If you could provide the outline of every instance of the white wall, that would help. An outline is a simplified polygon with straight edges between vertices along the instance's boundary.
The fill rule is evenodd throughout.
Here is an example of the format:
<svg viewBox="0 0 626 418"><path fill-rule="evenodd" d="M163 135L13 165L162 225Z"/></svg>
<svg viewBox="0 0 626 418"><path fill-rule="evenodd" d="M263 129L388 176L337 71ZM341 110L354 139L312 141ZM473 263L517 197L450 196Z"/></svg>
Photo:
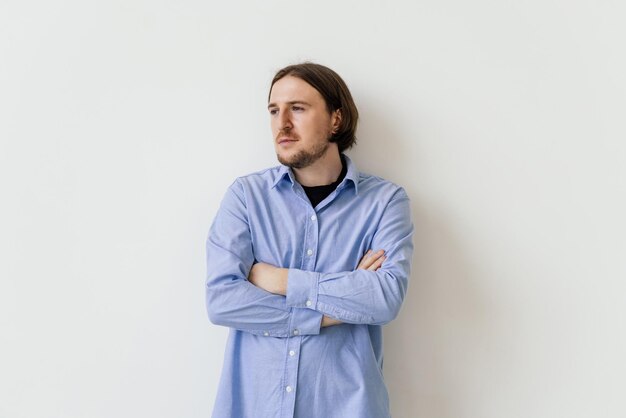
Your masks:
<svg viewBox="0 0 626 418"><path fill-rule="evenodd" d="M411 196L416 227L414 273L401 316L387 328L385 369L395 418L625 417L626 187L626 76L624 4L617 1L431 1L427 2L335 1L83 1L4 1L0 12L0 418L208 417L218 381L226 331L208 323L204 310L204 239L223 193L235 177L276 164L265 107L268 84L276 69L308 58L335 68L350 85L361 112L358 147L350 153L361 169L403 184Z"/></svg>

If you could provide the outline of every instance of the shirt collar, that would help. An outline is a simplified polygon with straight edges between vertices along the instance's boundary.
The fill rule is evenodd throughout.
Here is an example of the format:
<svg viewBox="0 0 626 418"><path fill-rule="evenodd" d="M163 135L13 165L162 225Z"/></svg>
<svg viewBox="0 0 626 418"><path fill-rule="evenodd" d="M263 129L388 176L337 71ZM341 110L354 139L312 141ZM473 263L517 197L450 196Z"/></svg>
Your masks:
<svg viewBox="0 0 626 418"><path fill-rule="evenodd" d="M351 180L354 185L355 193L358 194L358 185L359 173L357 169L356 165L347 155L343 154L343 156L345 159L347 167L347 171L345 177L341 183L337 187L337 189L341 189L347 187L347 182ZM293 186L296 182L295 176L292 169L284 165L281 165L278 172L275 180L272 185L272 188L274 188L282 181L290 181Z"/></svg>

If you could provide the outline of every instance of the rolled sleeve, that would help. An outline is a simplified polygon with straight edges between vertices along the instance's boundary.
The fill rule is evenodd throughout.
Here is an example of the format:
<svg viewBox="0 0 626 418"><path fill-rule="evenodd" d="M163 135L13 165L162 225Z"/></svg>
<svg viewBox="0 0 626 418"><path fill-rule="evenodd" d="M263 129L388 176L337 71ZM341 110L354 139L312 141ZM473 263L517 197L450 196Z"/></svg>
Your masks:
<svg viewBox="0 0 626 418"><path fill-rule="evenodd" d="M289 269L288 276L287 292L286 297L286 302L288 306L299 308L303 308L316 309L318 296L318 284L320 274L296 269Z"/></svg>
<svg viewBox="0 0 626 418"><path fill-rule="evenodd" d="M292 335L315 335L319 334L321 327L321 323L323 318L323 314L314 310L298 308L294 308L291 315L291 319L289 327L289 333Z"/></svg>

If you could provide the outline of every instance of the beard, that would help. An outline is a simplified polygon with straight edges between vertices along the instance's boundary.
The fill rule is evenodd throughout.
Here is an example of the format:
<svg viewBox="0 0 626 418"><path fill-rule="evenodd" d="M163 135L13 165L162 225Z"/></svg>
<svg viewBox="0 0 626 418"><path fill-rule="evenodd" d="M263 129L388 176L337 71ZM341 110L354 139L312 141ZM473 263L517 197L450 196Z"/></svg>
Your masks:
<svg viewBox="0 0 626 418"><path fill-rule="evenodd" d="M277 154L278 161L282 164L291 168L301 169L309 166L324 156L330 145L330 141L326 141L326 142L316 145L310 149L306 150L302 150L298 152L290 158L284 158Z"/></svg>

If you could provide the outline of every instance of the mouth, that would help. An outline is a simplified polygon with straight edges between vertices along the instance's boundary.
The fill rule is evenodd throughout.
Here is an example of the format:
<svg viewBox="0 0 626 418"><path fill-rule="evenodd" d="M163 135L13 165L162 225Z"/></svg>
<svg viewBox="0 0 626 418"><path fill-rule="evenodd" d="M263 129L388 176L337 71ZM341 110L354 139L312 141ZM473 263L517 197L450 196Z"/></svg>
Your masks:
<svg viewBox="0 0 626 418"><path fill-rule="evenodd" d="M297 140L290 138L281 138L278 140L278 144L281 145L287 145L292 143L297 142Z"/></svg>

